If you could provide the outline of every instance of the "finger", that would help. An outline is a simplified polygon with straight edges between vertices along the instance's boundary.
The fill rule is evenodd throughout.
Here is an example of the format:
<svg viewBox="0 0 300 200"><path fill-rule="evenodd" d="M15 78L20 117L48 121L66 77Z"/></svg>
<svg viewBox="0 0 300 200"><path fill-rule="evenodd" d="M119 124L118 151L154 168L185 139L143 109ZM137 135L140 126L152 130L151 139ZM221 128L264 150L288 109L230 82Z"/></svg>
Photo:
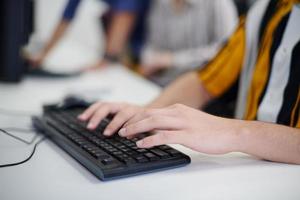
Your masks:
<svg viewBox="0 0 300 200"><path fill-rule="evenodd" d="M159 115L155 116L151 116L147 118L122 128L119 132L119 135L123 137L127 137L133 135L137 135L135 134L147 132L155 130L177 130L181 128L182 126L182 121L177 118L166 116Z"/></svg>
<svg viewBox="0 0 300 200"><path fill-rule="evenodd" d="M167 116L171 115L171 110L169 109L148 109L143 112L141 112L137 114L133 117L127 122L125 123L124 127L126 127L131 124L133 124L139 121L141 121L152 116L155 117L153 116L162 115Z"/></svg>
<svg viewBox="0 0 300 200"><path fill-rule="evenodd" d="M88 120L97 110L102 104L102 102L98 102L96 103L95 103L88 108L82 113L78 116L78 119L84 121Z"/></svg>
<svg viewBox="0 0 300 200"><path fill-rule="evenodd" d="M124 124L124 127L126 127L130 124L135 123L144 119L152 115L156 112L157 112L158 109L147 109L149 110L145 110L136 114L129 120Z"/></svg>
<svg viewBox="0 0 300 200"><path fill-rule="evenodd" d="M109 114L111 113L111 110L109 106L103 106L103 105L97 108L99 109L93 114L88 123L87 128L91 130L94 130L99 124L103 119L104 118Z"/></svg>
<svg viewBox="0 0 300 200"><path fill-rule="evenodd" d="M165 144L179 144L182 139L183 135L180 131L158 131L157 134L147 137L144 138L138 141L137 141L136 145L140 148L149 148Z"/></svg>
<svg viewBox="0 0 300 200"><path fill-rule="evenodd" d="M103 135L109 136L113 134L119 130L124 124L125 123L133 116L136 111L135 112L134 108L127 108L122 110L115 115L113 119L109 124L104 131Z"/></svg>
<svg viewBox="0 0 300 200"><path fill-rule="evenodd" d="M142 133L138 133L134 135L125 136L127 137L125 138L130 140L134 138L139 137L140 134L145 135L148 137L149 136L153 135L157 133L157 131L150 131L152 132ZM142 138L144 138L143 135Z"/></svg>

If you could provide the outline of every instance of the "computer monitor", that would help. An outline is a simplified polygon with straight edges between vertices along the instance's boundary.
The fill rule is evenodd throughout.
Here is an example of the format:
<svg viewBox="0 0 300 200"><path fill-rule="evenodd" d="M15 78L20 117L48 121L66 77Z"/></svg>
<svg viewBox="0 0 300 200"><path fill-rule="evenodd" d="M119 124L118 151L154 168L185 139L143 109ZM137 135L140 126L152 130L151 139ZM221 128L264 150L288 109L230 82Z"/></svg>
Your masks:
<svg viewBox="0 0 300 200"><path fill-rule="evenodd" d="M1 43L0 52L0 81L11 82L16 82L20 81L27 68L26 63L22 57L20 52L22 47L27 43L30 35L33 30L33 0L0 0L0 8L1 14L5 17L0 18L0 45Z"/></svg>

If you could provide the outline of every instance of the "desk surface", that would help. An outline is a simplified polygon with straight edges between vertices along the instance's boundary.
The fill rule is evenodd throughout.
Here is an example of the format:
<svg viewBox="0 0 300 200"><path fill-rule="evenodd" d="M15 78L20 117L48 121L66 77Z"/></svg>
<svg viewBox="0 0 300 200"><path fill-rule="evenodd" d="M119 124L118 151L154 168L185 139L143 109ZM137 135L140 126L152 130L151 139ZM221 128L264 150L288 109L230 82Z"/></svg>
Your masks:
<svg viewBox="0 0 300 200"><path fill-rule="evenodd" d="M107 182L101 182L87 170L49 140L40 144L32 159L23 165L0 169L0 199L6 200L23 199L103 199L107 200L128 199L226 199L279 199L300 200L299 186L300 182L300 166L283 164L262 161L242 153L235 153L219 156L210 156L195 152L178 145L173 146L192 157L192 163L186 167ZM52 80L33 78L27 78L19 85L0 84L0 108L10 110L34 113L40 113L42 104L59 100L68 93L79 93L89 98L100 98L105 100L126 101L143 104L154 98L161 89L151 84L119 67L114 67L98 73L85 74L79 77L62 80ZM32 151L32 146L26 146L0 133L0 164L24 159ZM0 109L0 127L30 127L30 121L28 116L19 116L4 114ZM29 139L34 135L29 133L15 133L22 137Z"/></svg>

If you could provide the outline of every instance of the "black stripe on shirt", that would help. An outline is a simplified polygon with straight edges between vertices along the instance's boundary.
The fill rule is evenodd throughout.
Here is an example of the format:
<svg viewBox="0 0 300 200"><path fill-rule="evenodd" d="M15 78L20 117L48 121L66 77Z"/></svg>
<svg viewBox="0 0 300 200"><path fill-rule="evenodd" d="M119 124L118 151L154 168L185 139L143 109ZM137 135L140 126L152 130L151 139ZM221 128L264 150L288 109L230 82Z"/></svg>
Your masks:
<svg viewBox="0 0 300 200"><path fill-rule="evenodd" d="M266 11L262 19L259 30L259 44L263 43L262 42L263 37L265 33L266 29L268 26L269 21L271 20L273 16L276 12L278 1L276 0L271 0L268 5L266 9Z"/></svg>
<svg viewBox="0 0 300 200"><path fill-rule="evenodd" d="M278 116L277 119L277 123L286 125L290 125L291 121L292 113L296 103L300 85L300 41L298 41L298 42L293 49L292 54L290 69L290 72L288 82L284 92L283 103ZM297 121L297 118L294 119Z"/></svg>
<svg viewBox="0 0 300 200"><path fill-rule="evenodd" d="M266 92L268 84L269 84L270 77L271 71L272 73L272 68L274 61L274 56L277 51L277 50L281 43L286 26L290 15L290 13L289 13L284 17L282 19L276 28L273 35L273 41L270 50L270 56L269 61L270 64L267 77L267 80L260 97L259 100L258 105L260 105Z"/></svg>

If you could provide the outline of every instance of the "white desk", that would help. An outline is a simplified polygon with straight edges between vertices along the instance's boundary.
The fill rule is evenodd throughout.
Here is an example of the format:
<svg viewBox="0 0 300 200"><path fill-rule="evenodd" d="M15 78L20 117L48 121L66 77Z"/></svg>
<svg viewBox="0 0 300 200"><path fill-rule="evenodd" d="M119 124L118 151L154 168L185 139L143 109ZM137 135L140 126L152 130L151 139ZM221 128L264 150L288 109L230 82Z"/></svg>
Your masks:
<svg viewBox="0 0 300 200"><path fill-rule="evenodd" d="M108 200L147 199L192 199L196 200L205 199L250 199L279 199L300 200L300 167L295 165L280 164L262 161L244 154L236 153L220 156L210 156L197 153L180 146L175 146L192 157L192 163L186 167L155 173L122 179L109 182L101 182L91 173L51 142L48 140L41 143L32 159L23 165L7 168L0 168L0 200L29 199L52 199L84 199L88 200L99 199ZM63 80L51 80L31 78L26 78L20 85L12 85L0 84L0 107L10 110L18 110L29 111L33 113L39 113L43 103L59 100L67 93L78 91L87 96L97 96L107 100L126 101L143 104L155 97L159 92L159 88L133 75L121 68L109 68L101 73L86 74L80 77ZM32 146L28 147L0 133L0 163L12 162L24 159L32 151ZM11 116L0 114L0 127L24 127L29 125L30 121L28 117ZM19 136L30 138L32 135L19 132Z"/></svg>

